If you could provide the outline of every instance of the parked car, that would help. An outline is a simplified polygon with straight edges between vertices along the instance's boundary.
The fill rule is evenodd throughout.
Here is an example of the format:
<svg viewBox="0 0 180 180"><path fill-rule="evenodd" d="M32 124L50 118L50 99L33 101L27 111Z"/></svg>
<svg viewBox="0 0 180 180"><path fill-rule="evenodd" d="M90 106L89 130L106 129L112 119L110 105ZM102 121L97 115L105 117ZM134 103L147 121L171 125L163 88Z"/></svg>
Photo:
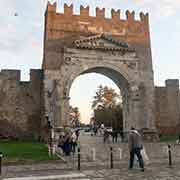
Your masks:
<svg viewBox="0 0 180 180"><path fill-rule="evenodd" d="M85 133L86 132L90 132L92 130L88 127L86 128L84 128Z"/></svg>
<svg viewBox="0 0 180 180"><path fill-rule="evenodd" d="M113 131L112 127L105 127L105 128L108 132L112 132Z"/></svg>

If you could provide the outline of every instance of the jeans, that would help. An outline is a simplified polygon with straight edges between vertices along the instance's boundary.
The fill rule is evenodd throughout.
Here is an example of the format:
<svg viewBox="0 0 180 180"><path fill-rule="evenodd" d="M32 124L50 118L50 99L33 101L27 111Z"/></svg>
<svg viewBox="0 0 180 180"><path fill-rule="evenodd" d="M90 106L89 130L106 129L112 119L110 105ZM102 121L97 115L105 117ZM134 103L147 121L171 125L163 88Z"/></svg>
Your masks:
<svg viewBox="0 0 180 180"><path fill-rule="evenodd" d="M130 153L130 157L129 168L132 169L133 168L134 158L135 154L137 156L140 168L144 169L144 164L143 159L141 153L141 148L133 148L131 152Z"/></svg>
<svg viewBox="0 0 180 180"><path fill-rule="evenodd" d="M77 144L76 142L72 142L72 149L73 155L75 153Z"/></svg>

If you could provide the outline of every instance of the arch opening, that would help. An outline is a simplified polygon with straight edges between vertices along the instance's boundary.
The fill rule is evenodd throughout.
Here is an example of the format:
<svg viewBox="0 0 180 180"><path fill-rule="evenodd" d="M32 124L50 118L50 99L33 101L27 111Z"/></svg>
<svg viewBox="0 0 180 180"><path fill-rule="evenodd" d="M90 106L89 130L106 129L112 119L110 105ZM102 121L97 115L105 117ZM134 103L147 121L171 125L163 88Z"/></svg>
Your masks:
<svg viewBox="0 0 180 180"><path fill-rule="evenodd" d="M90 83L90 77L95 76L93 77L94 81L97 77L98 81L99 82L96 81L97 84L96 87L97 90L97 86L102 84L104 86L115 89L118 94L120 97L119 101L121 101L117 106L119 109L117 113L116 111L118 117L113 116L116 118L116 119L110 122L112 123L108 125L114 126L113 127L114 130L117 126L122 132L125 128L126 130L127 122L128 120L127 115L129 108L128 99L129 95L129 91L130 87L128 80L123 77L120 73L116 71L106 67L95 67L84 71L78 74L71 82L68 89L69 89L68 94L70 96L70 100L69 104L70 106L69 110L72 111L72 107L76 106L77 98L76 101L72 103L73 99L72 98L72 94L73 94L71 90L72 90L74 83L76 83L76 80L83 78L81 77L89 76L87 79L88 82L83 81L84 83ZM95 112L97 111L92 111L91 117L90 115L89 118L94 116L95 118ZM79 91L84 92L84 90L83 86ZM92 99L94 94L95 95L95 88L93 96L91 93L91 97ZM106 78L106 83L103 83L103 79L104 81ZM121 112L122 116L118 116ZM88 93L87 89L85 89L86 92ZM84 118L84 115L82 115L82 118ZM82 112L81 107L80 110ZM119 118L119 122L118 120L117 118ZM85 108L85 106L82 107ZM91 108L90 105L89 108ZM71 119L70 116L69 119ZM85 84L83 85L86 86ZM92 102L87 102L90 103ZM101 79L100 77L101 75ZM119 104L119 108L118 106Z"/></svg>

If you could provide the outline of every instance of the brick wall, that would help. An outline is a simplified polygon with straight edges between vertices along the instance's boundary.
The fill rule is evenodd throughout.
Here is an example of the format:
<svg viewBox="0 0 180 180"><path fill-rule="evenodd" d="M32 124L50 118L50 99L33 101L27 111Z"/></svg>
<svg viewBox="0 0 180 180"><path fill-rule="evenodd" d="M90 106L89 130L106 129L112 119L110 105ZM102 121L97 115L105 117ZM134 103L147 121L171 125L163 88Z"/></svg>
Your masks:
<svg viewBox="0 0 180 180"><path fill-rule="evenodd" d="M155 91L156 107L156 125L160 133L165 134L174 134L179 133L180 119L180 103L179 98L180 100L179 85L179 81L177 80L166 80L165 85L166 83L165 87L156 87Z"/></svg>
<svg viewBox="0 0 180 180"><path fill-rule="evenodd" d="M140 13L140 20L135 20L135 12L126 11L126 19L121 19L120 10L115 11L113 8L111 12L112 18L105 18L105 9L96 8L96 16L94 17L89 15L89 7L85 7L81 6L80 9L80 15L73 14L73 5L69 6L66 4L64 4L64 13L56 12L56 8L57 4L56 3L52 4L48 3L47 8L45 15L45 40L54 39L58 39L71 34L78 33L108 33L115 36L124 38L130 42L149 43L150 39L149 34L149 20L148 14Z"/></svg>

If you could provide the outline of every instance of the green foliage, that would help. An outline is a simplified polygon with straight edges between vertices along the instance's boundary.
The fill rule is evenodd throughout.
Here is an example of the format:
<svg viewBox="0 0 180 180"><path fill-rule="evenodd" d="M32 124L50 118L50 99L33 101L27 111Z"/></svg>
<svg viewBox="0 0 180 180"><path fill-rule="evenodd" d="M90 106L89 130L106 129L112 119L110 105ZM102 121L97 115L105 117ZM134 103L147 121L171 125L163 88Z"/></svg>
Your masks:
<svg viewBox="0 0 180 180"><path fill-rule="evenodd" d="M122 130L123 126L123 122L122 109L120 102L120 95L115 92L115 90L106 86L104 87L101 85L100 85L97 90L96 94L93 99L92 108L93 110L94 108L94 115L95 123L99 125L103 123L106 127L111 127L116 130Z"/></svg>
<svg viewBox="0 0 180 180"><path fill-rule="evenodd" d="M177 142L175 141L179 138L178 137L177 135L161 135L160 138L160 142Z"/></svg>
<svg viewBox="0 0 180 180"><path fill-rule="evenodd" d="M96 94L93 98L92 107L92 109L97 109L99 107L109 107L116 106L118 101L120 98L120 97L115 91L115 90L106 86L104 87L101 85L100 85L97 90Z"/></svg>
<svg viewBox="0 0 180 180"><path fill-rule="evenodd" d="M116 106L111 108L107 107L107 108L98 109L94 110L94 114L96 121L97 124L99 125L103 123L106 127L111 127L116 130L122 130L123 126L123 124L122 109L120 105L118 105Z"/></svg>
<svg viewBox="0 0 180 180"><path fill-rule="evenodd" d="M16 163L19 164L31 162L41 161L48 160L53 160L58 158L54 157L49 157L48 154L48 149L46 145L41 143L37 143L21 141L4 140L0 140L0 152L4 153L3 154L3 163L6 164L12 164Z"/></svg>
<svg viewBox="0 0 180 180"><path fill-rule="evenodd" d="M72 126L76 127L80 125L81 124L80 119L80 115L79 108L78 107L74 107L70 106L70 121Z"/></svg>

